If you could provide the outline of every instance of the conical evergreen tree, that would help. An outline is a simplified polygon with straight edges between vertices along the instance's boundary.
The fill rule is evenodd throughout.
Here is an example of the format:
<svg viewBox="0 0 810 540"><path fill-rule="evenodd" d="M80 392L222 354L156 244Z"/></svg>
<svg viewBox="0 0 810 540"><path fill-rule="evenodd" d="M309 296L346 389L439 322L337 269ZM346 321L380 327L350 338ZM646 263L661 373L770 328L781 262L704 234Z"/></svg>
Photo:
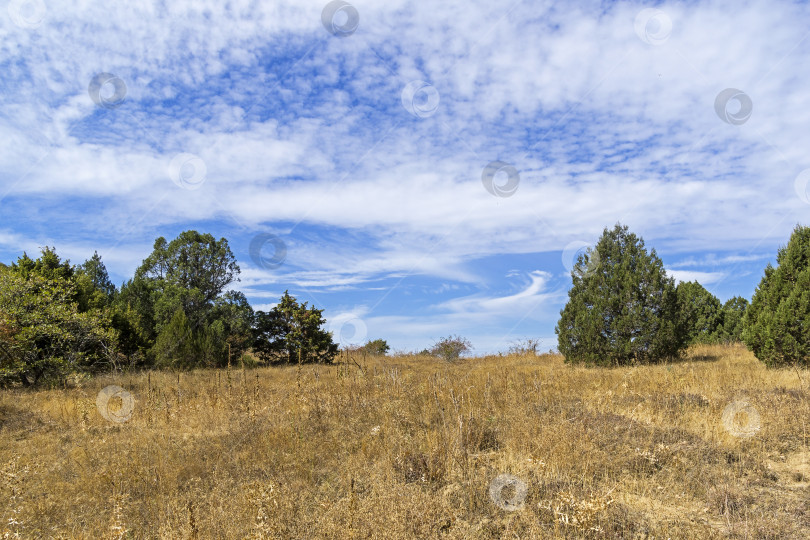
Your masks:
<svg viewBox="0 0 810 540"><path fill-rule="evenodd" d="M95 251L93 256L78 267L79 272L87 275L94 286L97 289L108 297L112 297L116 293L116 288L110 279L106 267L97 251Z"/></svg>
<svg viewBox="0 0 810 540"><path fill-rule="evenodd" d="M630 233L627 227L617 224L612 231L605 229L595 248L580 256L572 271L573 286L569 292L569 299L561 314L561 318L556 328L559 350L565 356L566 362L602 365L620 365L657 362L678 356L686 345L674 281L666 275L663 265L653 249L651 253L646 252L643 240Z"/></svg>
<svg viewBox="0 0 810 540"><path fill-rule="evenodd" d="M777 259L778 267L767 266L763 277L745 314L743 336L744 341L759 359L769 366L775 366L796 363L810 366L810 227L796 226L786 247L779 248Z"/></svg>

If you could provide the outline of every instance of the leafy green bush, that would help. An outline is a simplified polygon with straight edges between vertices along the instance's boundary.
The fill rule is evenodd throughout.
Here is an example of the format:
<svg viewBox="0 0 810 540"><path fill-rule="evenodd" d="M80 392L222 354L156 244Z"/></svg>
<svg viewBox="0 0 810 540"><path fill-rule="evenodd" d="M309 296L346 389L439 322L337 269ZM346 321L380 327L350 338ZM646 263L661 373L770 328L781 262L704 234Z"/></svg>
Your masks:
<svg viewBox="0 0 810 540"><path fill-rule="evenodd" d="M740 296L731 297L723 306L722 311L722 327L718 329L718 341L722 343L737 343L743 341L744 317L749 304L748 300Z"/></svg>
<svg viewBox="0 0 810 540"><path fill-rule="evenodd" d="M528 339L521 340L511 345L507 352L508 355L533 356L538 354L537 350L542 341L538 339L526 338Z"/></svg>
<svg viewBox="0 0 810 540"><path fill-rule="evenodd" d="M183 309L178 308L169 323L162 330L158 336L153 349L155 356L155 362L157 367L165 367L187 369L194 367L198 360L198 349L191 327Z"/></svg>
<svg viewBox="0 0 810 540"><path fill-rule="evenodd" d="M115 341L115 336L104 313L97 310L81 313L75 300L75 289L67 279L59 276L49 279L35 273L29 274L27 278L9 269L0 269L0 384L6 385L18 382L26 386L34 385L48 379L59 381L69 374L79 371L93 372L108 368L113 360Z"/></svg>

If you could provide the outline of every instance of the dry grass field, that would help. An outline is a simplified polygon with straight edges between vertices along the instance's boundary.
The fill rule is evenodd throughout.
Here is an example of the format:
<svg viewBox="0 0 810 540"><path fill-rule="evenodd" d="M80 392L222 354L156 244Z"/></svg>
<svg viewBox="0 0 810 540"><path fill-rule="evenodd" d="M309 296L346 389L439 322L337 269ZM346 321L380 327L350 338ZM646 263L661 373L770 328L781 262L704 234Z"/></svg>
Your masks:
<svg viewBox="0 0 810 540"><path fill-rule="evenodd" d="M810 416L810 374L805 370L767 370L742 347L704 347L691 349L685 361L670 365L607 369L568 366L557 355L474 358L451 363L418 357L370 358L336 365L103 376L64 389L0 392L0 538L691 538L810 538L810 456L807 439ZM135 396L134 411L128 422L112 422L99 415L96 395L108 385L119 385ZM499 492L496 479L516 478ZM122 404L116 397L109 405L111 412Z"/></svg>

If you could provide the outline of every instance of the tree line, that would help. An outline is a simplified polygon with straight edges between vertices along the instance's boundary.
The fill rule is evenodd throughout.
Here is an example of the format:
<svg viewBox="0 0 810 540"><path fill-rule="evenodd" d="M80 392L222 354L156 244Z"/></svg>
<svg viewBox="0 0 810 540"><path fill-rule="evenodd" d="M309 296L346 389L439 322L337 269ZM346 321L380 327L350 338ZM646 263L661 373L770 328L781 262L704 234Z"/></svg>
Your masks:
<svg viewBox="0 0 810 540"><path fill-rule="evenodd" d="M743 342L766 366L810 365L810 227L796 226L787 245L778 250L776 267L768 264L750 303L743 297L733 297L724 304L697 282L681 282L676 286L672 277L668 277L654 249L648 252L642 239L629 231L628 227L618 224L611 230L605 229L597 244L579 256L571 272L573 286L556 328L559 349L567 362L609 366L661 362L677 358L690 344Z"/></svg>
<svg viewBox="0 0 810 540"><path fill-rule="evenodd" d="M60 258L54 248L44 247L36 260L24 254L9 266L0 264L0 385L20 384L30 386L46 381L59 381L74 372L94 373L111 369L217 367L238 360L267 363L331 361L339 349L324 327L323 311L299 302L286 291L277 305L267 312L253 310L242 293L228 288L239 279L240 269L226 239L190 230L169 242L163 237L156 239L152 252L120 288L115 287L98 252L83 263L75 266Z"/></svg>
<svg viewBox="0 0 810 540"><path fill-rule="evenodd" d="M270 311L254 311L243 294L229 287L239 280L240 269L226 239L190 230L170 242L161 236L155 241L152 252L119 288L112 283L98 252L78 266L60 258L54 248L44 247L36 260L25 253L9 266L0 263L0 386L61 382L71 373L95 373L111 369L221 367L233 361L268 364L296 362L331 362L339 348L325 328L324 311L300 302L287 291ZM609 366L661 362L678 358L690 344L744 342L766 365L810 364L810 227L796 226L787 245L778 250L776 267L768 265L750 303L738 295L723 304L697 281L676 283L666 272L654 249L648 252L643 240L618 223L611 231L606 228L595 246L579 256L571 272L573 284L555 329L559 349L567 362ZM470 349L470 342L458 336L449 336L420 353L452 360ZM378 338L356 350L372 354L386 354L390 347ZM536 352L537 341L529 348Z"/></svg>

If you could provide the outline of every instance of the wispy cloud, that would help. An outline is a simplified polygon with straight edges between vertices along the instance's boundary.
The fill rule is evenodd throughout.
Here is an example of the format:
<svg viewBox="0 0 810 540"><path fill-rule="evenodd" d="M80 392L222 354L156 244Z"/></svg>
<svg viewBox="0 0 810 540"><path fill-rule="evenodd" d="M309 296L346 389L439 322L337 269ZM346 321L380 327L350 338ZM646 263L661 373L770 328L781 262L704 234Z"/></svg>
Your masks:
<svg viewBox="0 0 810 540"><path fill-rule="evenodd" d="M453 313L471 316L500 316L518 313L528 315L542 304L551 300L558 300L559 292L554 293L547 290L548 284L552 276L548 272L534 271L529 274L530 282L525 288L514 294L503 296L485 296L480 294L464 297L455 298L439 304L436 308L448 310Z"/></svg>
<svg viewBox="0 0 810 540"><path fill-rule="evenodd" d="M678 282L683 282L696 281L705 287L705 286L713 284L725 277L725 274L721 272L704 272L696 271L674 270L669 270L667 274L671 276Z"/></svg>

